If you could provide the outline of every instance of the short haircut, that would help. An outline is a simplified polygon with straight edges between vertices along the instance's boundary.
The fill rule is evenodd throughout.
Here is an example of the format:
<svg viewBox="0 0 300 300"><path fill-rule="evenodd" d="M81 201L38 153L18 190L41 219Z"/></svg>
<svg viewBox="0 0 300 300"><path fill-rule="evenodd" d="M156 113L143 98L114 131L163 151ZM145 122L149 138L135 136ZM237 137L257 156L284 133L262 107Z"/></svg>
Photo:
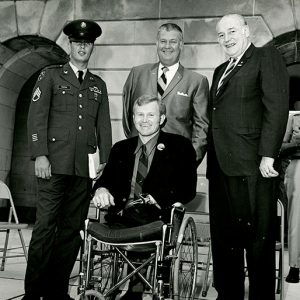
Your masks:
<svg viewBox="0 0 300 300"><path fill-rule="evenodd" d="M133 108L133 112L135 111L135 107L138 106L142 106L148 104L148 103L157 102L159 109L160 115L166 115L166 107L164 103L159 99L158 98L157 96L153 95L143 95L141 96L135 100Z"/></svg>
<svg viewBox="0 0 300 300"><path fill-rule="evenodd" d="M179 33L179 37L180 41L183 41L183 34L182 30L177 24L173 23L167 23L163 24L159 27L157 35L157 40L159 37L159 35L162 30L170 31L174 31L173 30L178 32Z"/></svg>

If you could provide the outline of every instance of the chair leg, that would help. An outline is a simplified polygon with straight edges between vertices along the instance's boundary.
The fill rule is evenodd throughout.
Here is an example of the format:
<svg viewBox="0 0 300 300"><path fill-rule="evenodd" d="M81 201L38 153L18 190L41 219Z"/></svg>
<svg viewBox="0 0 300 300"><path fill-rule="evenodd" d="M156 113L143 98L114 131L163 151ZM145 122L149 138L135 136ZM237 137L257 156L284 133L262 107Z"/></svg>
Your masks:
<svg viewBox="0 0 300 300"><path fill-rule="evenodd" d="M6 257L7 253L8 243L10 231L10 229L7 229L6 231L5 244L4 242L3 254L2 259L1 266L0 270L3 271L4 271L5 267Z"/></svg>
<svg viewBox="0 0 300 300"><path fill-rule="evenodd" d="M26 261L28 261L28 255L26 246L23 236L21 229L18 229L18 231L19 235L23 250Z"/></svg>

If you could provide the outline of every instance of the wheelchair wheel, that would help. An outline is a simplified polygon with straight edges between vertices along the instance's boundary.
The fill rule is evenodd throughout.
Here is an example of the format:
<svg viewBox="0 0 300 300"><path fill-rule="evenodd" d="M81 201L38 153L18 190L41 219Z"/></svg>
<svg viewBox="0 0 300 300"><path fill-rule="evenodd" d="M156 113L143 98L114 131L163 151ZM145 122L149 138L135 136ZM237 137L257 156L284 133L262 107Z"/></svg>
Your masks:
<svg viewBox="0 0 300 300"><path fill-rule="evenodd" d="M87 290L84 295L79 295L79 300L105 300L105 299L102 294L94 290Z"/></svg>
<svg viewBox="0 0 300 300"><path fill-rule="evenodd" d="M174 300L184 300L182 299L190 300L194 299L195 289L197 276L198 256L198 249L196 231L196 227L193 218L189 217L183 221L179 232L178 241L178 245L176 250L177 254L177 257L173 266L173 294Z"/></svg>

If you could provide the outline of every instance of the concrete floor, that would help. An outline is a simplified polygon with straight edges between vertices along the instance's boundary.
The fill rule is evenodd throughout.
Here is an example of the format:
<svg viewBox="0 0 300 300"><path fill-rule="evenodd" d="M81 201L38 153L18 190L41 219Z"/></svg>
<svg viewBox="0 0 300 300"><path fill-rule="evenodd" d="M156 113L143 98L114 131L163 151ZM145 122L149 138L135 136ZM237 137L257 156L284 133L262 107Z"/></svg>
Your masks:
<svg viewBox="0 0 300 300"><path fill-rule="evenodd" d="M14 258L8 259L4 271L0 271L0 300L20 299L24 293L24 278L26 266L26 262L24 257ZM300 283L296 284L291 284L285 283L285 300L300 300ZM10 253L22 254L22 249L20 245L18 233L12 230L10 238L9 248L16 248L11 250L10 249ZM70 281L70 292L71 296L75 298L77 294L77 277L78 265L77 263L73 270L73 274L75 278ZM216 293L213 287L210 287L208 293L207 297L201 298L199 295L197 299L215 299L216 297ZM27 245L29 244L31 233L31 229L27 229L22 231ZM285 251L285 277L288 270L288 265L287 263L288 259L287 255L287 251ZM2 248L4 238L4 233L0 232L0 244ZM201 288L198 288L198 294L200 295ZM276 299L280 299L279 298L278 294ZM145 299L149 299L149 297L145 297ZM198 280L201 281L201 278Z"/></svg>

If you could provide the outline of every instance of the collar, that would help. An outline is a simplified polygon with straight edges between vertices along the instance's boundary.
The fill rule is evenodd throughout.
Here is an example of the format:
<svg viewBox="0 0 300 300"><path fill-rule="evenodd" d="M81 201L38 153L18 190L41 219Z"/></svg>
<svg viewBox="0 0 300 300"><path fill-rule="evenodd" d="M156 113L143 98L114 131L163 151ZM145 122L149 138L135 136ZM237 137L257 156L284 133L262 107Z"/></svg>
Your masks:
<svg viewBox="0 0 300 300"><path fill-rule="evenodd" d="M251 43L249 41L248 44L246 48L243 52L244 53L240 54L237 58L236 56L236 59L235 65L238 63L248 49L250 47ZM234 58L235 57L230 57L230 60Z"/></svg>
<svg viewBox="0 0 300 300"><path fill-rule="evenodd" d="M152 152L156 145L158 140L159 134L159 132L154 136L145 144L146 146L147 155L150 156L148 155ZM138 138L138 141L137 146L134 152L135 155L138 151L139 151L143 144L140 138Z"/></svg>
<svg viewBox="0 0 300 300"><path fill-rule="evenodd" d="M78 76L78 72L80 69L70 62L69 63L69 64L76 76L77 78ZM82 69L83 73L83 77L84 79L87 72L87 69L86 67L83 71Z"/></svg>
<svg viewBox="0 0 300 300"><path fill-rule="evenodd" d="M169 69L167 73L166 71L166 77L168 77L170 76L172 79L173 77L177 71L179 67L179 62L175 63L174 65L166 67ZM158 78L160 77L163 71L162 70L163 66L164 67L161 63L162 62L159 62L158 71Z"/></svg>

